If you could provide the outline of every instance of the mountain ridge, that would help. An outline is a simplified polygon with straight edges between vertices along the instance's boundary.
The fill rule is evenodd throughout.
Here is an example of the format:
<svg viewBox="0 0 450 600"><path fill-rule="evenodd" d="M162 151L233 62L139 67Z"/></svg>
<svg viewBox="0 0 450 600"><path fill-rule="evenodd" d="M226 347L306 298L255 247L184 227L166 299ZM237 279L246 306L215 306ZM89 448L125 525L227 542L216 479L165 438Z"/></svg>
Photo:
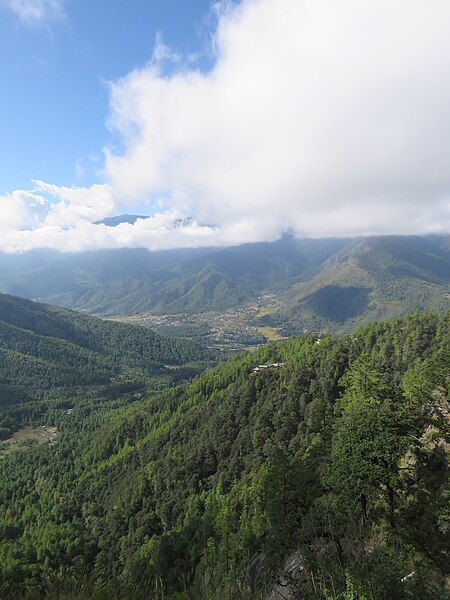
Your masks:
<svg viewBox="0 0 450 600"><path fill-rule="evenodd" d="M306 240L285 236L276 242L249 244L228 248L206 248L152 252L136 249L116 250L62 257L58 262L53 255L41 268L24 269L11 273L6 266L0 273L0 290L103 316L123 316L149 314L191 314L225 310L245 305L265 293L275 294L281 306L260 322L282 327L286 332L317 331L345 332L373 319L387 319L417 310L446 310L450 288L450 236L381 236L369 238ZM348 306L352 288L355 298L353 307ZM0 257L0 268L6 259Z"/></svg>
<svg viewBox="0 0 450 600"><path fill-rule="evenodd" d="M119 225L124 223L133 225L138 219L146 219L150 217L142 215L136 215L122 214L114 216L107 217L95 222L96 225L101 224L105 225L109 227L115 227Z"/></svg>
<svg viewBox="0 0 450 600"><path fill-rule="evenodd" d="M284 597L350 598L448 600L448 487L450 311L444 314L419 314L386 323L371 323L353 335L339 337L310 335L268 345L235 356L178 387L168 386L163 391L112 397L99 388L95 397L65 392L45 401L7 407L1 414L0 429L9 437L0 442L0 592L6 600L68 600L165 598L175 600L269 599L281 585ZM45 443L32 442L50 431L55 437ZM287 568L295 555L296 573ZM18 449L18 436L29 437Z"/></svg>
<svg viewBox="0 0 450 600"><path fill-rule="evenodd" d="M329 259L325 264L323 270L309 281L295 285L285 293L286 320L291 323L297 321L296 331L312 326L319 329L345 332L347 324L353 320L360 325L373 320L386 320L419 310L445 310L449 307L448 294L450 287L450 253L445 248L446 237L386 236L369 238L355 243ZM349 310L348 302L353 302L353 311ZM342 309L347 310L347 314L342 318ZM333 312L334 305L338 312Z"/></svg>
<svg viewBox="0 0 450 600"><path fill-rule="evenodd" d="M4 392L15 385L22 390L22 401L40 398L49 389L61 387L108 383L121 373L134 368L143 380L151 374L167 374L166 364L179 365L201 361L214 361L215 357L213 352L192 341L168 337L143 327L110 322L71 311L11 296L0 294L0 353L2 357L0 368L0 405L10 402Z"/></svg>

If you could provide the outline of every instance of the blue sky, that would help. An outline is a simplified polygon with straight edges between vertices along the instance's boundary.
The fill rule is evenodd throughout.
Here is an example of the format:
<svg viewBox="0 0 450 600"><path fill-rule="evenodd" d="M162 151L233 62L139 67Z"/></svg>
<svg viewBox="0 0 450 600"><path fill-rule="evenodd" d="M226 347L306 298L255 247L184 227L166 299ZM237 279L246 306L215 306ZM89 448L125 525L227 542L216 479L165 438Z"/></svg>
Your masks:
<svg viewBox="0 0 450 600"><path fill-rule="evenodd" d="M208 26L209 0L68 0L64 3L62 19L51 14L40 19L25 21L4 2L0 2L0 78L2 91L0 95L0 195L19 188L28 189L33 179L48 181L58 185L89 185L98 179L95 173L102 165L102 147L113 142L105 124L108 113L108 82L123 76L133 69L144 66L151 56L157 34L161 33L164 43L183 54L208 52ZM207 65L207 55L202 62Z"/></svg>

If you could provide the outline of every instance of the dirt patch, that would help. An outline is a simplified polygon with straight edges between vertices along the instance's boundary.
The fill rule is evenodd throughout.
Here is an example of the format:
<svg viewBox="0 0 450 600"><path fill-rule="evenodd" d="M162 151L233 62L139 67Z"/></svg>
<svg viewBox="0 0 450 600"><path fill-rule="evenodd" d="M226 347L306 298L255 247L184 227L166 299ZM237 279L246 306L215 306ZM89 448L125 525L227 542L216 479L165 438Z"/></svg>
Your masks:
<svg viewBox="0 0 450 600"><path fill-rule="evenodd" d="M11 437L0 442L0 458L14 452L22 451L26 451L36 446L44 444L51 444L55 443L59 435L58 427L45 425L36 427L28 426L24 426L13 433Z"/></svg>

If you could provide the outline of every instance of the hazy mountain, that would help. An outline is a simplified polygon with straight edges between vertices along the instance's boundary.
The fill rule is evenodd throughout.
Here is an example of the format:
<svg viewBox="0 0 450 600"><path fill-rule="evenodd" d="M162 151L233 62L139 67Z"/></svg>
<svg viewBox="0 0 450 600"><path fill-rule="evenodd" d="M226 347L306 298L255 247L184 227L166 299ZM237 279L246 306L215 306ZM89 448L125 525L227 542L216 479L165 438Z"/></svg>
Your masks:
<svg viewBox="0 0 450 600"><path fill-rule="evenodd" d="M67 292L92 290L104 284L133 277L140 278L145 271L171 268L190 257L195 258L206 251L201 249L183 250L172 250L152 252L142 249L115 249L73 254L60 254L56 252L41 254L28 253L23 255L12 255L0 254L0 291L28 298L45 300ZM69 308L76 304L66 303Z"/></svg>
<svg viewBox="0 0 450 600"><path fill-rule="evenodd" d="M0 277L0 291L46 301L59 305L100 314L134 314L142 312L194 312L206 310L220 310L237 305L265 290L288 285L300 277L309 276L327 259L349 243L344 240L297 240L289 235L274 243L248 244L230 248L187 249L152 252L140 249L107 250L64 256L58 261L45 264L39 269L22 270Z"/></svg>
<svg viewBox="0 0 450 600"><path fill-rule="evenodd" d="M104 316L113 315L196 313L238 306L267 292L276 294L284 308L264 318L268 323L284 325L286 331L319 330L346 331L370 320L399 316L415 310L442 310L449 306L450 264L449 236L406 237L392 236L358 239L297 239L291 236L285 236L276 242L249 244L228 248L187 249L152 252L141 249L108 250L70 255L41 254L42 266L38 267L40 255L25 257L0 257L0 290L6 292Z"/></svg>
<svg viewBox="0 0 450 600"><path fill-rule="evenodd" d="M28 272L42 267L51 265L52 263L60 261L66 255L53 250L31 250L31 251L18 254L12 254L0 252L0 277L10 274L14 277L21 273Z"/></svg>

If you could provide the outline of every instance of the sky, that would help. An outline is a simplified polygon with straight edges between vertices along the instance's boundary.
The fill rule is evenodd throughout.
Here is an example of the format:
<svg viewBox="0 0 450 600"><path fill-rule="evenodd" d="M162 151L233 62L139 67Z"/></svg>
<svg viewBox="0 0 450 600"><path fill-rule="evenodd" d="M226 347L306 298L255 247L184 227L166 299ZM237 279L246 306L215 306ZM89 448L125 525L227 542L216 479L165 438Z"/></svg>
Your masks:
<svg viewBox="0 0 450 600"><path fill-rule="evenodd" d="M18 252L45 247L72 252L104 248L131 247L164 248L224 245L275 240L287 230L304 237L450 233L450 3L446 0L249 0L212 2L205 0L0 0L0 251ZM126 212L150 217L111 228L97 222L105 217Z"/></svg>

